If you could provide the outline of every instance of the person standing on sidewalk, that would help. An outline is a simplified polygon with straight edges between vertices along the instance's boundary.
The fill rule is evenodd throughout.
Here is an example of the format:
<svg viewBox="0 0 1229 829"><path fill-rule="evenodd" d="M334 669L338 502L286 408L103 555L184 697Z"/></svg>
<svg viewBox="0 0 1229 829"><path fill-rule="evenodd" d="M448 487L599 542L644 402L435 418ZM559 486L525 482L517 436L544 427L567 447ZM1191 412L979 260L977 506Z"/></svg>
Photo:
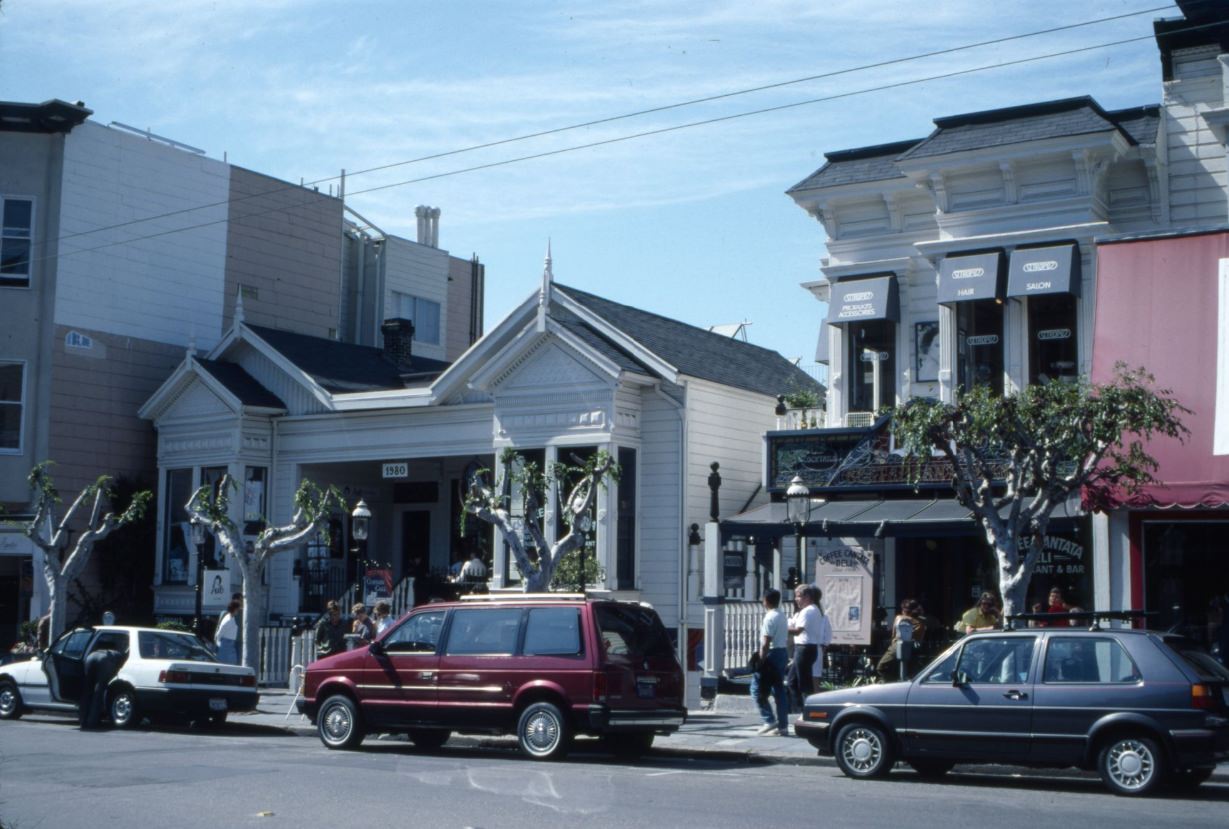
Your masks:
<svg viewBox="0 0 1229 829"><path fill-rule="evenodd" d="M218 624L214 637L219 662L230 664L239 664L238 645L239 628L238 619L241 609L241 602L232 599Z"/></svg>
<svg viewBox="0 0 1229 829"><path fill-rule="evenodd" d="M813 670L817 660L822 633L822 616L817 605L819 592L818 588L811 584L797 586L795 590L795 602L798 609L788 624L788 632L794 636L794 658L790 668L788 682L791 694L799 707L814 690Z"/></svg>
<svg viewBox="0 0 1229 829"><path fill-rule="evenodd" d="M315 641L318 659L346 651L346 643L345 639L346 629L341 617L341 608L335 600L329 600L326 606L326 612L317 623L315 630Z"/></svg>
<svg viewBox="0 0 1229 829"><path fill-rule="evenodd" d="M786 648L788 640L787 624L784 614L780 609L781 593L775 589L767 589L763 598L765 613L761 626L760 661L760 670L752 675L751 694L757 704L764 724L759 730L759 734L766 735L776 732L782 736L788 736L788 726L789 702L784 680L788 657ZM768 698L770 693L775 700L776 708L775 722Z"/></svg>

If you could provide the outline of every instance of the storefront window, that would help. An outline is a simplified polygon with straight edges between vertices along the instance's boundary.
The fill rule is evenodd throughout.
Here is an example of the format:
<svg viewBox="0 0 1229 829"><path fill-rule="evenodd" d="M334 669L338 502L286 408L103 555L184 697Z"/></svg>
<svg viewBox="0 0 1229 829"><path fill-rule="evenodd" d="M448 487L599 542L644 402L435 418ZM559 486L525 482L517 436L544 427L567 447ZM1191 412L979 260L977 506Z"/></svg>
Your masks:
<svg viewBox="0 0 1229 829"><path fill-rule="evenodd" d="M847 411L876 412L879 408L895 405L895 379L896 323L886 320L875 320L848 324L849 405ZM876 366L878 366L878 402L875 398Z"/></svg>
<svg viewBox="0 0 1229 829"><path fill-rule="evenodd" d="M616 589L635 589L637 489L636 488L637 471L636 467L637 453L635 449L627 448L618 448L618 457L620 476L617 486L618 500L618 512L616 550Z"/></svg>
<svg viewBox="0 0 1229 829"><path fill-rule="evenodd" d="M200 550L204 569L226 569L225 555L218 547L216 540L211 533L206 533L205 541ZM227 472L227 467L205 467L201 469L201 485L211 487L212 496L216 499L223 478Z"/></svg>
<svg viewBox="0 0 1229 829"><path fill-rule="evenodd" d="M1074 382L1078 377L1077 298L1070 294L1053 294L1044 296L1036 296L1028 298L1029 338L1029 383L1043 383L1058 379Z"/></svg>
<svg viewBox="0 0 1229 829"><path fill-rule="evenodd" d="M957 332L957 386L968 391L976 386L989 386L995 395L1003 394L1004 361L1003 356L1003 304L996 300L979 300L955 304Z"/></svg>
<svg viewBox="0 0 1229 829"><path fill-rule="evenodd" d="M185 506L192 493L193 469L171 469L166 472L164 511L165 521L163 543L163 584L188 584L191 533Z"/></svg>
<svg viewBox="0 0 1229 829"><path fill-rule="evenodd" d="M1229 614L1229 592L1224 563L1229 552L1229 522L1223 521L1146 522L1143 526L1145 609L1156 614L1148 619L1147 626L1159 630L1174 629L1207 646L1229 644L1229 629L1225 628Z"/></svg>
<svg viewBox="0 0 1229 829"><path fill-rule="evenodd" d="M243 491L243 522L245 535L257 535L265 528L266 502L266 468L249 466L245 468Z"/></svg>

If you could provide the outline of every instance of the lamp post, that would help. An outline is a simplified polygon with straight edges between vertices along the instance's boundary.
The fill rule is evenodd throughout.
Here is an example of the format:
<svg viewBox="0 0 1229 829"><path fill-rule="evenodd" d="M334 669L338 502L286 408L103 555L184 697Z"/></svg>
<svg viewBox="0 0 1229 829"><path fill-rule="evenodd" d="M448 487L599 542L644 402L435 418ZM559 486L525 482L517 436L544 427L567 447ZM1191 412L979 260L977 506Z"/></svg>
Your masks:
<svg viewBox="0 0 1229 829"><path fill-rule="evenodd" d="M359 554L359 562L365 566L367 551L367 543L369 532L369 527L372 514L364 499L360 499L351 514L352 521L351 526L351 536L358 544L356 550ZM361 582L363 574L356 574Z"/></svg>
<svg viewBox="0 0 1229 829"><path fill-rule="evenodd" d="M193 630L198 636L202 635L203 582L204 576L203 548L206 538L206 528L203 522L194 517L190 521L191 539L196 551L195 586L195 615L193 625Z"/></svg>
<svg viewBox="0 0 1229 829"><path fill-rule="evenodd" d="M795 475L786 492L788 521L794 526L799 563L799 573L801 580L806 581L806 558L803 546L803 530L809 520L811 509L810 491L799 475Z"/></svg>
<svg viewBox="0 0 1229 829"><path fill-rule="evenodd" d="M586 582L585 565L585 552L590 532L593 526L592 520L587 512L576 518L577 526L582 534L582 541L579 550L579 565L580 593L583 595L586 591L587 586Z"/></svg>

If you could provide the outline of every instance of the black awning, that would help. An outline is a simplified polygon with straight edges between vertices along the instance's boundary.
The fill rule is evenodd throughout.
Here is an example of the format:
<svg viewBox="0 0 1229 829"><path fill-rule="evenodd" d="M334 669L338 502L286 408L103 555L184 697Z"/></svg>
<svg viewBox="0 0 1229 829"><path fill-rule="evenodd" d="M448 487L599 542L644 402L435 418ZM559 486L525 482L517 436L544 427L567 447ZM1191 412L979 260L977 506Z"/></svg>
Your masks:
<svg viewBox="0 0 1229 829"><path fill-rule="evenodd" d="M970 510L951 498L932 499L857 499L822 502L814 500L810 520L803 528L803 534L808 537L873 536L899 537L976 535L984 532ZM788 522L787 509L785 502L774 502L760 506L721 522L722 538L743 534L760 538L778 538L795 534L794 526ZM1051 513L1052 529L1066 529L1083 516L1078 495L1073 495Z"/></svg>
<svg viewBox="0 0 1229 829"><path fill-rule="evenodd" d="M890 274L873 277L844 280L832 284L827 322L832 325L872 320L882 320L899 321L900 315L898 289L896 277Z"/></svg>
<svg viewBox="0 0 1229 829"><path fill-rule="evenodd" d="M943 304L990 299L999 299L1003 298L1003 255L1001 251L945 256L940 268L938 291L938 303Z"/></svg>
<svg viewBox="0 0 1229 829"><path fill-rule="evenodd" d="M1034 248L1015 249L1011 254L1009 266L1007 296L1014 297L1055 294L1067 294L1080 295L1080 258L1078 245L1073 242L1060 245Z"/></svg>

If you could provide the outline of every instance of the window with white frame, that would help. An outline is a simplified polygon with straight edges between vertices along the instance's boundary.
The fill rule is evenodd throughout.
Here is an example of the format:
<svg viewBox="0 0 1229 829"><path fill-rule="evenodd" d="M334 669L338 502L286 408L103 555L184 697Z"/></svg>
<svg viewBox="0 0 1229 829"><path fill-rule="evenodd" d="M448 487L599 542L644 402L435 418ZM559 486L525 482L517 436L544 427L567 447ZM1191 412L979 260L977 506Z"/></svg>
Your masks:
<svg viewBox="0 0 1229 829"><path fill-rule="evenodd" d="M20 362L0 361L0 451L20 451L22 447L25 381L24 373L25 365Z"/></svg>
<svg viewBox="0 0 1229 829"><path fill-rule="evenodd" d="M415 324L414 340L422 343L436 345L440 344L440 303L405 293L393 292L394 308L391 316L410 320Z"/></svg>
<svg viewBox="0 0 1229 829"><path fill-rule="evenodd" d="M27 287L30 281L33 220L33 200L26 198L0 198L0 287Z"/></svg>

